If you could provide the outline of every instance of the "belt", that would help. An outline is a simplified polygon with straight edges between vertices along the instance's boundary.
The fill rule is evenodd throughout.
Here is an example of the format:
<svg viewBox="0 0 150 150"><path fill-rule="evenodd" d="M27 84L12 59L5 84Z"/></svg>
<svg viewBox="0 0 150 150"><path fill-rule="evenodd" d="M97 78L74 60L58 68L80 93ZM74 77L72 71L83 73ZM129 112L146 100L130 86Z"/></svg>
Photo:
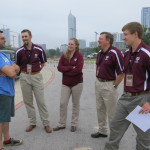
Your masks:
<svg viewBox="0 0 150 150"><path fill-rule="evenodd" d="M40 71L36 72L32 72L20 71L25 74L29 74L34 75L40 73Z"/></svg>
<svg viewBox="0 0 150 150"><path fill-rule="evenodd" d="M150 93L150 91L144 91L140 92L135 92L137 93L129 92L125 92L126 94L130 94L130 96L136 96L146 94Z"/></svg>
<svg viewBox="0 0 150 150"><path fill-rule="evenodd" d="M106 82L115 81L113 80L108 80L100 78L96 78L101 82Z"/></svg>

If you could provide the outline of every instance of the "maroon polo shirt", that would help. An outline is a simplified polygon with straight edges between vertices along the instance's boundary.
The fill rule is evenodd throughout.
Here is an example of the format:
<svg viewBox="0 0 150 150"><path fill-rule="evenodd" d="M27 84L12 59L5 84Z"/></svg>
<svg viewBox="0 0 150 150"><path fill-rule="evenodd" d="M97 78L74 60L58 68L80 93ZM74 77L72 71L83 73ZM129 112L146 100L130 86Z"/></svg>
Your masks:
<svg viewBox="0 0 150 150"><path fill-rule="evenodd" d="M106 52L103 52L103 50L100 51L97 56L96 63L96 77L99 78L107 80L115 80L118 75L122 73L123 73L123 56L120 50L115 47L111 46Z"/></svg>
<svg viewBox="0 0 150 150"><path fill-rule="evenodd" d="M142 42L141 43L138 47L135 52L132 53L132 49L128 49L124 54L124 64L125 68L124 70L125 74L124 85L124 91L127 92L140 92L150 90L150 47L146 45ZM133 85L132 87L128 86L126 86L126 75L128 74L132 74L133 76ZM130 61L131 63L128 62Z"/></svg>
<svg viewBox="0 0 150 150"><path fill-rule="evenodd" d="M25 71L26 73L27 69L27 64L33 65L32 66L32 72L37 72L41 70L42 68L41 69L41 64L46 63L44 62L48 62L47 61L46 57L45 52L40 46L33 44L32 45L32 49L30 50L27 49L25 45L24 45L16 51L16 64L20 66L21 71Z"/></svg>
<svg viewBox="0 0 150 150"><path fill-rule="evenodd" d="M65 58L64 55L62 55L59 61L58 68L57 66L58 70L58 71L62 72L62 84L64 84L64 85L72 87L78 84L79 83L83 82L83 75L82 71L83 65L84 63L82 54L79 52L75 52L73 56L70 61Z"/></svg>

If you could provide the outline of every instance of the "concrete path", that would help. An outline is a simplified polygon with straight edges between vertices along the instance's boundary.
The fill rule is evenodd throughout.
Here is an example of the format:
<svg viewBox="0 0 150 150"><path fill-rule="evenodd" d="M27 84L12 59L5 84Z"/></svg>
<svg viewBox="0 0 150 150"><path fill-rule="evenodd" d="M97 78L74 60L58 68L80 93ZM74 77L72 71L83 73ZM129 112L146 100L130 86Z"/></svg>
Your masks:
<svg viewBox="0 0 150 150"><path fill-rule="evenodd" d="M48 134L44 130L37 110L37 127L33 131L29 133L25 132L25 129L28 125L27 113L26 112L25 107L23 103L20 105L22 98L18 80L16 84L16 104L18 104L18 107L16 107L16 116L12 120L11 127L10 125L11 136L16 138L20 138L24 140L24 144L20 146L16 147L8 147L8 150L12 149L13 150L103 150L107 138L102 138L94 139L90 136L93 132L97 131L97 119L95 101L94 85L95 79L95 72L90 69L84 69L84 89L81 98L81 104L79 124L76 132L74 133L70 132L71 111L72 107L71 98L68 108L68 119L66 129ZM43 72L45 88L45 98L49 113L50 123L51 127L56 127L57 123L59 119L59 106L60 100L61 78L61 73L58 72L55 67L50 68L48 66L44 68ZM120 150L135 150L135 133L131 125L128 131L124 136L120 144ZM122 92L122 85L118 88L120 96ZM36 103L35 104L37 109Z"/></svg>

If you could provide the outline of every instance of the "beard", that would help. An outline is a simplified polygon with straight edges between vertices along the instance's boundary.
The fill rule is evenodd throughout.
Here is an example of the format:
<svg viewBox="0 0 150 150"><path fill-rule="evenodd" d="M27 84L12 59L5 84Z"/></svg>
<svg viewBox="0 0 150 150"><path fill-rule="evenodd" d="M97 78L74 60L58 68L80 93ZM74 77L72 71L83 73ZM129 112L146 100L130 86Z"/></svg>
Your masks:
<svg viewBox="0 0 150 150"><path fill-rule="evenodd" d="M3 45L0 45L0 49L5 48L5 44L1 44Z"/></svg>
<svg viewBox="0 0 150 150"><path fill-rule="evenodd" d="M28 46L27 45L30 43L28 41L24 41L24 45Z"/></svg>

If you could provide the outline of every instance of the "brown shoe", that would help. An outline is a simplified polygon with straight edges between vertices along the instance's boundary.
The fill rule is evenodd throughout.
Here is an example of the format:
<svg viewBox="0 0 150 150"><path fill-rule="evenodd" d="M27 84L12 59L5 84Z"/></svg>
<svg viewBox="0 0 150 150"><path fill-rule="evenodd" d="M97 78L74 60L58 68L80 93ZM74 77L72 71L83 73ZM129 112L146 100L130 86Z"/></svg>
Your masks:
<svg viewBox="0 0 150 150"><path fill-rule="evenodd" d="M26 129L25 131L28 132L32 131L36 126L37 125L29 125Z"/></svg>
<svg viewBox="0 0 150 150"><path fill-rule="evenodd" d="M76 130L76 126L71 126L70 130L71 132L75 132Z"/></svg>
<svg viewBox="0 0 150 150"><path fill-rule="evenodd" d="M66 128L67 127L62 127L56 126L58 127L53 128L53 131L58 131Z"/></svg>
<svg viewBox="0 0 150 150"><path fill-rule="evenodd" d="M46 126L44 126L44 128L45 132L50 133L52 132L52 128L48 125Z"/></svg>

